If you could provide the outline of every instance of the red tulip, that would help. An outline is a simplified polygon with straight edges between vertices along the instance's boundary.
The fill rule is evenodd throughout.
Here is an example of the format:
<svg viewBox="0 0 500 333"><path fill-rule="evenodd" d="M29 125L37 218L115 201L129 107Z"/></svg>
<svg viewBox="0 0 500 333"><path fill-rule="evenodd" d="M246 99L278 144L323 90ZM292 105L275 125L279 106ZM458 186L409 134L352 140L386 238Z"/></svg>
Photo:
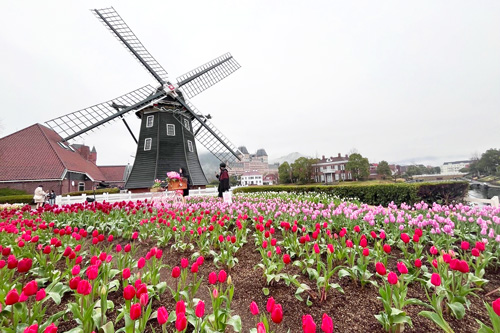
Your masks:
<svg viewBox="0 0 500 333"><path fill-rule="evenodd" d="M365 256L369 256L369 249L368 248L364 248L362 252L362 255Z"/></svg>
<svg viewBox="0 0 500 333"><path fill-rule="evenodd" d="M15 257L14 255L9 255L7 262L7 265L8 269L13 269L17 267L18 267L18 261Z"/></svg>
<svg viewBox="0 0 500 333"><path fill-rule="evenodd" d="M304 333L315 333L316 331L316 325L311 315L306 315L302 317L302 328Z"/></svg>
<svg viewBox="0 0 500 333"><path fill-rule="evenodd" d="M5 305L12 305L18 302L19 300L19 295L17 290L15 289L11 289L7 294L5 300Z"/></svg>
<svg viewBox="0 0 500 333"><path fill-rule="evenodd" d="M38 289L38 285L36 281L37 280L32 280L25 285L22 291L28 296L28 297L33 295L36 294L36 293Z"/></svg>
<svg viewBox="0 0 500 333"><path fill-rule="evenodd" d="M146 307L148 303L149 300L148 293L146 292L140 294L140 302L141 306Z"/></svg>
<svg viewBox="0 0 500 333"><path fill-rule="evenodd" d="M360 246L364 248L366 248L367 244L367 240L366 238L362 238L360 241Z"/></svg>
<svg viewBox="0 0 500 333"><path fill-rule="evenodd" d="M177 318L175 324L177 331L181 332L186 328L187 324L187 319L184 313L181 313L177 315Z"/></svg>
<svg viewBox="0 0 500 333"><path fill-rule="evenodd" d="M391 251L391 246L388 244L384 244L383 249L383 251L387 253L388 255Z"/></svg>
<svg viewBox="0 0 500 333"><path fill-rule="evenodd" d="M346 247L351 248L353 247L353 243L352 241L348 239L345 243Z"/></svg>
<svg viewBox="0 0 500 333"><path fill-rule="evenodd" d="M357 225L354 227L354 231L357 233L361 232L360 231L360 229L359 225Z"/></svg>
<svg viewBox="0 0 500 333"><path fill-rule="evenodd" d="M387 274L386 269L383 263L379 262L377 262L375 266L376 270L376 271L378 274L383 276Z"/></svg>
<svg viewBox="0 0 500 333"><path fill-rule="evenodd" d="M120 252L122 251L122 247L121 244L117 244L115 250L115 251L119 253Z"/></svg>
<svg viewBox="0 0 500 333"><path fill-rule="evenodd" d="M283 255L283 261L285 264L289 264L291 261L291 259L289 255L288 254L284 254L286 255Z"/></svg>
<svg viewBox="0 0 500 333"><path fill-rule="evenodd" d="M191 267L191 272L193 273L197 273L198 271L198 264L195 262L194 262Z"/></svg>
<svg viewBox="0 0 500 333"><path fill-rule="evenodd" d="M44 333L57 333L57 328L54 323L51 323L49 326L48 325L44 331Z"/></svg>
<svg viewBox="0 0 500 333"><path fill-rule="evenodd" d="M433 273L431 277L431 282L435 287L436 285L436 287L441 285L441 278L439 274L435 273Z"/></svg>
<svg viewBox="0 0 500 333"><path fill-rule="evenodd" d="M252 314L253 315L258 315L259 313L259 309L255 301L251 301L253 302L250 305L250 310Z"/></svg>
<svg viewBox="0 0 500 333"><path fill-rule="evenodd" d="M137 269L142 269L145 265L146 262L144 257L141 257L138 261L137 267L139 268Z"/></svg>
<svg viewBox="0 0 500 333"><path fill-rule="evenodd" d="M159 307L157 311L157 319L159 324L162 325L166 323L168 319L168 313L165 307Z"/></svg>
<svg viewBox="0 0 500 333"><path fill-rule="evenodd" d="M415 267L419 268L423 265L422 264L421 260L417 258L414 263Z"/></svg>
<svg viewBox="0 0 500 333"><path fill-rule="evenodd" d="M172 270L171 275L173 278L178 278L180 276L181 272L181 270L179 266L174 266Z"/></svg>
<svg viewBox="0 0 500 333"><path fill-rule="evenodd" d="M88 295L90 294L92 290L92 286L90 284L87 280L82 280L78 282L77 293L81 294L82 295Z"/></svg>
<svg viewBox="0 0 500 333"><path fill-rule="evenodd" d="M334 320L330 317L325 313L324 313L322 318L322 322L321 329L324 333L332 333L334 329L333 321Z"/></svg>
<svg viewBox="0 0 500 333"><path fill-rule="evenodd" d="M492 307L495 313L499 316L500 316L500 298L496 299L496 300L492 302Z"/></svg>
<svg viewBox="0 0 500 333"><path fill-rule="evenodd" d="M197 304L195 310L195 314L198 318L202 318L204 314L205 310L205 304L204 302L200 300Z"/></svg>
<svg viewBox="0 0 500 333"><path fill-rule="evenodd" d="M435 258L432 262L433 267L438 268L438 263L436 259Z"/></svg>
<svg viewBox="0 0 500 333"><path fill-rule="evenodd" d="M187 258L182 258L181 261L181 267L183 268L187 268L189 264L189 262Z"/></svg>
<svg viewBox="0 0 500 333"><path fill-rule="evenodd" d="M50 245L48 245L44 247L43 252L45 254L49 254L51 253L51 249Z"/></svg>
<svg viewBox="0 0 500 333"><path fill-rule="evenodd" d="M28 300L28 296L23 292L21 292L21 295L19 297L19 302L22 303L27 301Z"/></svg>
<svg viewBox="0 0 500 333"><path fill-rule="evenodd" d="M451 256L448 254L443 254L443 261L446 263L450 263L451 259Z"/></svg>
<svg viewBox="0 0 500 333"><path fill-rule="evenodd" d="M405 244L409 243L410 239L409 235L405 233L402 233L400 237L401 237L401 239Z"/></svg>
<svg viewBox="0 0 500 333"><path fill-rule="evenodd" d="M451 259L449 263L451 271L452 270L459 270L460 262L460 260L458 259Z"/></svg>
<svg viewBox="0 0 500 333"><path fill-rule="evenodd" d="M217 281L217 276L216 272L211 272L208 276L209 283L211 284L215 284Z"/></svg>
<svg viewBox="0 0 500 333"><path fill-rule="evenodd" d="M124 250L125 253L127 253L131 251L131 246L132 245L129 244L125 245Z"/></svg>
<svg viewBox="0 0 500 333"><path fill-rule="evenodd" d="M196 262L198 265L199 266L203 265L204 261L204 257L202 256L201 256L197 258L196 261ZM159 251L161 251L160 249Z"/></svg>
<svg viewBox="0 0 500 333"><path fill-rule="evenodd" d="M131 320L136 320L139 318L140 318L142 310L141 309L141 305L137 303L135 304L133 304L130 309L130 316Z"/></svg>
<svg viewBox="0 0 500 333"><path fill-rule="evenodd" d="M122 273L123 280L124 278L125 280L130 278L131 274L130 270L129 268L125 268Z"/></svg>
<svg viewBox="0 0 500 333"><path fill-rule="evenodd" d="M421 229L417 228L416 230L415 228L415 233L418 237L422 237L423 233L423 231Z"/></svg>
<svg viewBox="0 0 500 333"><path fill-rule="evenodd" d="M270 313L272 313L273 309L275 305L275 301L273 297L269 297L269 298L266 305L266 310Z"/></svg>
<svg viewBox="0 0 500 333"><path fill-rule="evenodd" d="M266 333L265 324L264 326L263 322L259 322L257 325L257 333Z"/></svg>
<svg viewBox="0 0 500 333"><path fill-rule="evenodd" d="M393 285L397 284L398 280L398 278L397 274L393 272L389 272L387 276L387 279L389 283Z"/></svg>
<svg viewBox="0 0 500 333"><path fill-rule="evenodd" d="M133 286L129 285L127 285L124 289L123 294L123 296L126 300L130 300L135 296L136 292L135 288Z"/></svg>
<svg viewBox="0 0 500 333"><path fill-rule="evenodd" d="M185 304L183 300L181 300L176 303L176 315L179 315L181 313L185 313L186 311L186 309Z"/></svg>
<svg viewBox="0 0 500 333"><path fill-rule="evenodd" d="M38 333L38 324L34 324L28 327L24 330L24 333Z"/></svg>
<svg viewBox="0 0 500 333"><path fill-rule="evenodd" d="M327 251L330 253L334 253L334 249L333 244L328 244L327 247Z"/></svg>
<svg viewBox="0 0 500 333"><path fill-rule="evenodd" d="M69 283L69 285L72 290L76 290L81 279L80 276L75 276L77 277L72 278Z"/></svg>
<svg viewBox="0 0 500 333"><path fill-rule="evenodd" d="M227 277L227 273L223 270L221 270L218 275L218 280L220 283L224 283Z"/></svg>
<svg viewBox="0 0 500 333"><path fill-rule="evenodd" d="M36 301L40 301L44 299L46 297L46 293L44 288L40 289L36 294Z"/></svg>
<svg viewBox="0 0 500 333"><path fill-rule="evenodd" d="M465 251L469 249L470 247L470 243L466 241L462 241L461 244L461 249Z"/></svg>
<svg viewBox="0 0 500 333"><path fill-rule="evenodd" d="M92 265L87 268L86 274L89 280L95 280L97 277L99 272L98 271L98 266L94 265Z"/></svg>
<svg viewBox="0 0 500 333"><path fill-rule="evenodd" d="M481 256L480 255L480 251L476 248L473 248L471 251L472 256L477 257Z"/></svg>
<svg viewBox="0 0 500 333"><path fill-rule="evenodd" d="M272 321L277 324L281 323L281 322L283 318L283 313L281 304L275 304L272 311L271 316Z"/></svg>
<svg viewBox="0 0 500 333"><path fill-rule="evenodd" d="M462 260L461 260L459 264L459 266L458 270L462 273L464 273L464 274L469 272L470 271L469 266L467 262L468 261Z"/></svg>
<svg viewBox="0 0 500 333"><path fill-rule="evenodd" d="M434 246L433 245L430 249L430 253L433 255L437 255L438 253L438 251L436 247Z"/></svg>
<svg viewBox="0 0 500 333"><path fill-rule="evenodd" d="M80 266L78 265L76 265L72 268L71 272L73 276L78 275L80 272Z"/></svg>
<svg viewBox="0 0 500 333"><path fill-rule="evenodd" d="M401 275L402 274L407 274L408 272L408 270L406 266L403 262L398 262L397 264L397 268Z"/></svg>
<svg viewBox="0 0 500 333"><path fill-rule="evenodd" d="M476 248L481 252L485 251L485 243L481 242L482 241L477 241L475 245L475 249Z"/></svg>

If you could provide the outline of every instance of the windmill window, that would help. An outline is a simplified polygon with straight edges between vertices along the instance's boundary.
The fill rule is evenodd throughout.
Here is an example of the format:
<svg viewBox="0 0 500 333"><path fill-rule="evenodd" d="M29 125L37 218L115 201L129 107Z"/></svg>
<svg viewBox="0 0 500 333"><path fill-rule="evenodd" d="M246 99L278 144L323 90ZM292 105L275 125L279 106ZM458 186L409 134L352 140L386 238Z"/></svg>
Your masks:
<svg viewBox="0 0 500 333"><path fill-rule="evenodd" d="M188 140L187 143L188 144L188 148L189 152L193 152L194 151L192 141Z"/></svg>
<svg viewBox="0 0 500 333"><path fill-rule="evenodd" d="M151 149L152 143L152 139L150 138L146 138L144 144L144 151L152 150Z"/></svg>
<svg viewBox="0 0 500 333"><path fill-rule="evenodd" d="M153 127L154 119L154 115L149 115L151 116L147 116L146 123L146 127L148 128Z"/></svg>
<svg viewBox="0 0 500 333"><path fill-rule="evenodd" d="M190 130L190 127L188 119L184 119L184 125L186 129Z"/></svg>
<svg viewBox="0 0 500 333"><path fill-rule="evenodd" d="M175 136L175 125L173 124L169 124L165 125L167 126L167 136Z"/></svg>

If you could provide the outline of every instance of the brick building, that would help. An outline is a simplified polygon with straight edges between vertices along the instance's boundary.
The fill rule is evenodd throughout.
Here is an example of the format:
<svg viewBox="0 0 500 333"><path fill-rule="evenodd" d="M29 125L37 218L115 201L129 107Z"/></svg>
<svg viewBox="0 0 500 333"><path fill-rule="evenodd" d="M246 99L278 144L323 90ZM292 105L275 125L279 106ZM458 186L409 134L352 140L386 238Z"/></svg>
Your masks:
<svg viewBox="0 0 500 333"><path fill-rule="evenodd" d="M95 186L110 184L118 186L124 184L127 171L127 166L100 167L96 165L97 153L95 149L82 145L69 145L61 143L62 138L54 131L40 124L35 124L26 128L0 139L0 188L9 188L23 190L29 193L33 193L35 188L42 183L45 192L54 190L56 194L63 194L77 191L90 190Z"/></svg>
<svg viewBox="0 0 500 333"><path fill-rule="evenodd" d="M348 155L343 156L339 153L337 157L326 157L323 155L321 159L317 163L313 164L314 171L315 175L315 181L319 183L326 183L326 184L335 182L348 180L352 180L352 175L350 171L346 170L346 166L349 159Z"/></svg>

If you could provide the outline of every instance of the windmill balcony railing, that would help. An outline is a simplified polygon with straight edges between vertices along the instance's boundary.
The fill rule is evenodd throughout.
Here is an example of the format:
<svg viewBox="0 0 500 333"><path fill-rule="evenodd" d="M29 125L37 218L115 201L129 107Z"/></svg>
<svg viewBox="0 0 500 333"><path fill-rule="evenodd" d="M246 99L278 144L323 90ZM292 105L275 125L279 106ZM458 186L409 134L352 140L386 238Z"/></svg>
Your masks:
<svg viewBox="0 0 500 333"><path fill-rule="evenodd" d="M135 201L140 200L142 201L146 199L151 200L152 196L159 194L151 192L133 193L129 191L122 193L112 193L114 194L105 193L97 195L91 195L83 194L79 196L68 196L70 195L62 196L63 195L56 196L56 204L59 205L71 204L87 202L87 198L93 199L97 202L101 202L105 201L110 203L124 201ZM218 192L217 187L209 187L204 189L190 189L189 193L191 197L192 196L217 196Z"/></svg>

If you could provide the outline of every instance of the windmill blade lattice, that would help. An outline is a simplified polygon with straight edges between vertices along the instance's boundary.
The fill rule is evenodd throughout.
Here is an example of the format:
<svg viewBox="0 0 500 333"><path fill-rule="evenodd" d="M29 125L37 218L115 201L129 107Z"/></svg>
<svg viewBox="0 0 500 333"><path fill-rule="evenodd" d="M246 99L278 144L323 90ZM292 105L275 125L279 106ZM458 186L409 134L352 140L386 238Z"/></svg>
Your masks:
<svg viewBox="0 0 500 333"><path fill-rule="evenodd" d="M178 88L190 99L233 73L241 67L237 61L232 57L230 53L227 53L177 78Z"/></svg>
<svg viewBox="0 0 500 333"><path fill-rule="evenodd" d="M91 10L94 14L112 33L130 52L162 86L168 82L168 74L164 68L159 64L147 50L116 11L111 7L109 8Z"/></svg>
<svg viewBox="0 0 500 333"><path fill-rule="evenodd" d="M222 162L229 164L229 166L234 163L239 161L237 154L239 151L236 146L229 141L208 119L202 119L200 117L192 119L193 132L197 141L199 142L216 157ZM198 115L200 115L199 111L188 101L186 101L192 111ZM208 126L215 134L215 137L207 128ZM202 124L198 119L198 118L202 120Z"/></svg>
<svg viewBox="0 0 500 333"><path fill-rule="evenodd" d="M132 106L140 103L143 107L156 100L163 98L167 93L163 93L160 97L155 95L156 89L149 84L143 87L109 101L86 108L60 117L49 120L45 124L59 134L66 141L89 130L91 130L109 121L118 119L119 116L125 114L124 110L120 111L112 107L112 102L119 105ZM138 105L136 109L141 108ZM132 110L125 110L127 112Z"/></svg>

